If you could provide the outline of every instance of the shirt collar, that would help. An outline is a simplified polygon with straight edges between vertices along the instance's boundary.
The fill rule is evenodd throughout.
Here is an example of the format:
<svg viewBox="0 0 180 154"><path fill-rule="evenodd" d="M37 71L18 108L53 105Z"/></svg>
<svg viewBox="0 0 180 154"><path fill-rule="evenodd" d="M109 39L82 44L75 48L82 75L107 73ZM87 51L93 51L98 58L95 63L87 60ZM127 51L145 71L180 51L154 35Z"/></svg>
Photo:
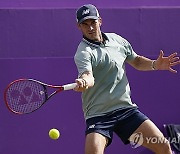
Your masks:
<svg viewBox="0 0 180 154"><path fill-rule="evenodd" d="M83 41L88 44L92 46L99 47L101 45L105 46L106 41L108 41L109 40L105 33L102 32L103 42L99 42L91 40L84 36L83 37Z"/></svg>

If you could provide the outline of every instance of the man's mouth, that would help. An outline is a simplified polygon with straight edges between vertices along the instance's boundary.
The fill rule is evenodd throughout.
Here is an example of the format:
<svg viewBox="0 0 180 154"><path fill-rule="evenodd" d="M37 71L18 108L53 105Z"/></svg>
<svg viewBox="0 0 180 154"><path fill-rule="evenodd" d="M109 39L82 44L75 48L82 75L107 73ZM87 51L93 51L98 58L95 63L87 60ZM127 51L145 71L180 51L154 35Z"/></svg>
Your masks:
<svg viewBox="0 0 180 154"><path fill-rule="evenodd" d="M89 34L95 34L95 32L89 32Z"/></svg>

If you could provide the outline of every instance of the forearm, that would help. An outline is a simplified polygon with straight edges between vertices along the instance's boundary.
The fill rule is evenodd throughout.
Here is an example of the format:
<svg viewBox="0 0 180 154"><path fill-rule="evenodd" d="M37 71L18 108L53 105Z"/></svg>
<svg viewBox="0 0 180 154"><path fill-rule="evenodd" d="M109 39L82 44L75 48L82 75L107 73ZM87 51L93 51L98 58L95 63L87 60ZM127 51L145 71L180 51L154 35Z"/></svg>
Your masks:
<svg viewBox="0 0 180 154"><path fill-rule="evenodd" d="M128 63L131 65L136 69L138 70L145 71L156 70L157 69L156 66L156 61L154 60L152 60L146 57L142 56L139 56L135 58L136 59Z"/></svg>

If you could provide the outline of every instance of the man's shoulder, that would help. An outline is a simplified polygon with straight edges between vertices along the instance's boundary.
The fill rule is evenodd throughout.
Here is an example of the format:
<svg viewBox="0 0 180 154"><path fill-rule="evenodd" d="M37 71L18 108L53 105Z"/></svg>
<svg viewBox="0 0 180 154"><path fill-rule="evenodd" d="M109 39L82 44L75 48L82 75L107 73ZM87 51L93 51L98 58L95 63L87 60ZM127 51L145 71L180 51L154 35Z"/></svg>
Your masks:
<svg viewBox="0 0 180 154"><path fill-rule="evenodd" d="M86 43L82 40L79 44L77 48L77 51L87 51L91 49L91 46L90 45Z"/></svg>
<svg viewBox="0 0 180 154"><path fill-rule="evenodd" d="M89 54L91 53L91 46L86 43L82 40L81 41L78 46L75 54L75 57Z"/></svg>
<svg viewBox="0 0 180 154"><path fill-rule="evenodd" d="M109 32L104 34L108 37L115 38L113 37L118 38L125 39L123 37L118 34L114 33L111 33Z"/></svg>
<svg viewBox="0 0 180 154"><path fill-rule="evenodd" d="M110 40L116 41L120 43L121 44L126 44L127 40L125 38L118 34L114 33L105 33L105 34L108 38Z"/></svg>

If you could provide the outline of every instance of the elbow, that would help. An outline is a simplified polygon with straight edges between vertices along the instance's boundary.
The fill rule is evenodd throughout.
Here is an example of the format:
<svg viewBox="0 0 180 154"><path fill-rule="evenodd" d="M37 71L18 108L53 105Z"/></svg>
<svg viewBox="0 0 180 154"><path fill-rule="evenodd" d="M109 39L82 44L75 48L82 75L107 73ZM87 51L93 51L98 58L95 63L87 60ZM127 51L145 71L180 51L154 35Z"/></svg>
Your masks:
<svg viewBox="0 0 180 154"><path fill-rule="evenodd" d="M137 70L142 71L143 69L141 60L141 56L138 56L133 62L131 65Z"/></svg>

